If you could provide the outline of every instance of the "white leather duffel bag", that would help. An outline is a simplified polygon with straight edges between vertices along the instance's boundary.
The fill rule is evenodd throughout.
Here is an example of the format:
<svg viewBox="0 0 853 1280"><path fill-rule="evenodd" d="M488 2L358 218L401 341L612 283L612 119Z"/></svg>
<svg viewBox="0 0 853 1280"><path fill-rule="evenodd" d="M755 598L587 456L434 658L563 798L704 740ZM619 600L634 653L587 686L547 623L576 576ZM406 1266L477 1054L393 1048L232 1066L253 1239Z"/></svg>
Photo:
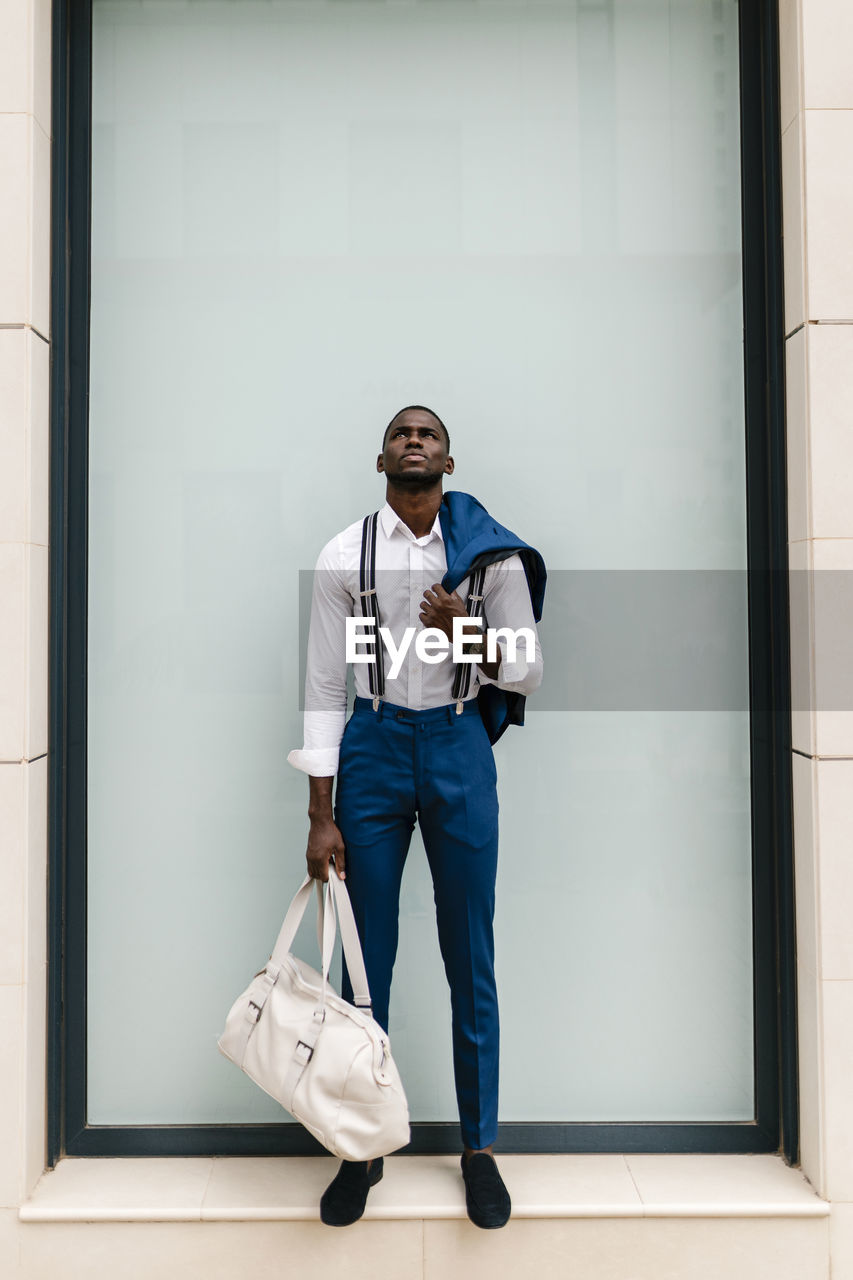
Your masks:
<svg viewBox="0 0 853 1280"><path fill-rule="evenodd" d="M371 1159L398 1149L410 1141L408 1106L386 1033L371 1016L369 991L359 939L347 890L332 868L325 896L321 883L307 876L289 907L269 962L232 1006L217 1048L300 1122L335 1156L351 1161ZM312 892L312 883L317 885L318 931L322 957L321 974L289 952ZM328 981L338 922L356 1008L336 993Z"/></svg>

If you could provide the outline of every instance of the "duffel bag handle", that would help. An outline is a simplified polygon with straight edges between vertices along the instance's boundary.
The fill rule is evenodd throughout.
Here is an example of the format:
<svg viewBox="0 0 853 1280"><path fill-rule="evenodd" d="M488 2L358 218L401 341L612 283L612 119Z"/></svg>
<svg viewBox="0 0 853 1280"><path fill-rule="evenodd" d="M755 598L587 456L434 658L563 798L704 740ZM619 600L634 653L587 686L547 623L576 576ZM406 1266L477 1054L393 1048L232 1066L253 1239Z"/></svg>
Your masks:
<svg viewBox="0 0 853 1280"><path fill-rule="evenodd" d="M332 957L339 918L343 950L353 991L353 1000L357 1007L370 1008L371 1000L359 938L351 904L345 886L330 867L329 888L324 896L322 882L307 876L296 893L287 911L271 956L271 962L280 968L291 948L311 895L312 884L316 883L318 919L317 929L322 959L323 999L325 1004L325 989Z"/></svg>
<svg viewBox="0 0 853 1280"><path fill-rule="evenodd" d="M290 950L310 897L312 889L312 877L306 876L293 898L286 914L270 958L279 968ZM323 945L321 922L322 885L320 885L320 902L318 902L318 939L322 955Z"/></svg>

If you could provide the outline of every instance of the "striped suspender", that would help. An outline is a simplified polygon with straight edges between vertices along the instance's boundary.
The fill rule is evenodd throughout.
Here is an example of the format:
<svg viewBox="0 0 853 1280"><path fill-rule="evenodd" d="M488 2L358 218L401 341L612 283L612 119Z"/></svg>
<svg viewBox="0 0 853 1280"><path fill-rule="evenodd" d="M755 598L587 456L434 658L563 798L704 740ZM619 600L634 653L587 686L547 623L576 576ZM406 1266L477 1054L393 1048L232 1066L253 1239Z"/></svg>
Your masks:
<svg viewBox="0 0 853 1280"><path fill-rule="evenodd" d="M376 538L378 511L365 517L363 522L360 567L360 600L362 617L373 617L375 630L374 637L373 658L368 667L369 688L373 699L373 707L375 711L379 709L379 702L384 694L384 649L379 630L380 620L375 580L376 576Z"/></svg>
<svg viewBox="0 0 853 1280"><path fill-rule="evenodd" d="M359 594L362 617L374 617L375 634L372 660L368 666L369 689L373 698L373 709L377 710L385 691L384 668L385 649L379 630L381 624L376 587L376 539L378 511L365 517L363 522L360 564ZM457 702L457 713L462 711L462 702L470 691L472 663L461 663L456 666L451 694L451 699ZM473 571L466 606L468 617L481 617L485 568L481 567Z"/></svg>
<svg viewBox="0 0 853 1280"><path fill-rule="evenodd" d="M468 616L480 618L482 613L483 590L485 575L485 567L477 568L472 574L466 607ZM462 702L466 697L470 688L472 663L459 663L456 668L451 695L452 699L457 702L457 713L461 712Z"/></svg>

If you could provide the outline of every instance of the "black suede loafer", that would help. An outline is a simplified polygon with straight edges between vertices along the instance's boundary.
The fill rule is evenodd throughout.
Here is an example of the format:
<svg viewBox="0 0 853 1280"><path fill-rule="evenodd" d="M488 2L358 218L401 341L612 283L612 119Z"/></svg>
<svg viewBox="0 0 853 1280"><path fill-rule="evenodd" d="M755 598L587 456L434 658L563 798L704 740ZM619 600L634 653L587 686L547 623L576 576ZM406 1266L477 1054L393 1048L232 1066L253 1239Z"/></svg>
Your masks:
<svg viewBox="0 0 853 1280"><path fill-rule="evenodd" d="M367 1161L353 1162L343 1161L337 1174L324 1192L320 1202L320 1216L323 1223L332 1226L347 1226L362 1218L366 1204L369 1189L382 1179L385 1161L380 1157L371 1161L369 1170Z"/></svg>
<svg viewBox="0 0 853 1280"><path fill-rule="evenodd" d="M503 1227L509 1219L511 1211L511 1201L509 1193L501 1177L494 1159L488 1152L478 1152L467 1158L463 1153L461 1165L466 1191L466 1205L469 1218L477 1226L484 1229L493 1229Z"/></svg>

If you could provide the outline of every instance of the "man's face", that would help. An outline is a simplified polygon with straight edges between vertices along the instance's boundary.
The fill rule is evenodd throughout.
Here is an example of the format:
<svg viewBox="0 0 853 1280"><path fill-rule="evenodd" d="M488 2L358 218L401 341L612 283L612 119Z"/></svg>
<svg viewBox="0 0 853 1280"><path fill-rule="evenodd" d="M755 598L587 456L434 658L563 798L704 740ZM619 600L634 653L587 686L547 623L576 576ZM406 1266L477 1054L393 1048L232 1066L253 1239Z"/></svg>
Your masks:
<svg viewBox="0 0 853 1280"><path fill-rule="evenodd" d="M399 414L387 429L382 453L377 457L377 470L394 483L422 487L433 486L445 474L451 474L454 468L453 458L448 453L444 432L430 412L418 409L409 409Z"/></svg>

